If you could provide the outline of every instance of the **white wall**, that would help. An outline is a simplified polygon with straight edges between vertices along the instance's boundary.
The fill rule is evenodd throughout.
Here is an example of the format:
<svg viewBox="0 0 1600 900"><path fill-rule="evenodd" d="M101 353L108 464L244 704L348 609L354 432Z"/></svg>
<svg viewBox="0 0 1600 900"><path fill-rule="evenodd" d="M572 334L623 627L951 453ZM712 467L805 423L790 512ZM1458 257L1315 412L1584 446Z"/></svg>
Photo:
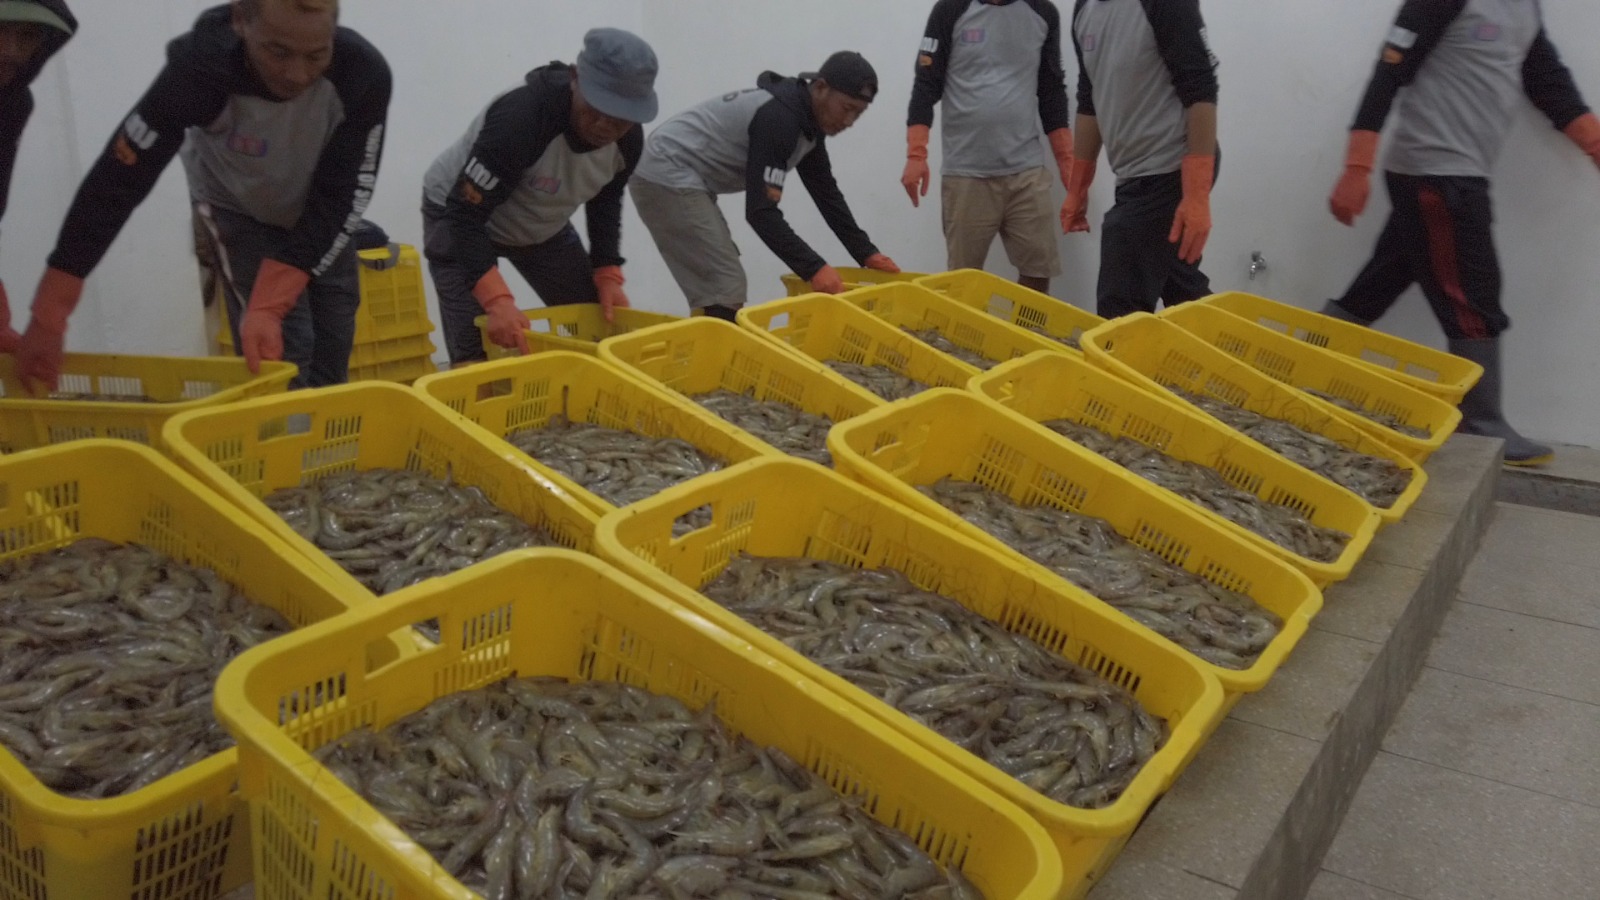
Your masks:
<svg viewBox="0 0 1600 900"><path fill-rule="evenodd" d="M883 85L880 100L851 131L829 141L838 177L863 227L906 269L933 271L944 268L936 191L914 211L898 185L914 52L931 0L812 0L803 4L748 0L344 0L344 20L382 48L396 73L396 90L380 186L368 215L400 240L419 244L421 174L493 94L515 83L534 65L575 56L585 29L601 24L632 29L649 39L661 58L662 115L752 82L763 68L788 73L814 68L834 49L856 49L876 65ZM1218 290L1242 289L1311 307L1341 292L1364 260L1388 210L1379 179L1372 205L1355 230L1339 226L1326 211L1326 196L1341 166L1346 130L1398 0L1260 2L1256 0L1203 0L1211 38L1222 65L1221 137L1226 157L1212 206L1216 225L1205 266ZM1600 173L1530 108L1521 110L1496 177L1498 236L1506 277L1505 304L1516 325L1506 337L1508 404L1514 424L1538 437L1600 446L1600 355L1590 350L1600 332L1600 309L1590 285L1600 284ZM204 0L74 0L82 31L38 81L39 109L27 133L0 246L0 269L20 321L77 181L160 65L165 40L188 27ZM93 276L68 341L73 349L192 354L204 346L182 178L174 165ZM1546 0L1547 23L1580 85L1600 104L1600 45L1585 38L1600 28L1600 6L1580 0ZM629 206L624 226L630 293L637 306L682 313L684 302ZM1055 295L1091 309L1098 253L1095 236L1060 238L1067 273L1052 286ZM724 199L756 298L779 296L782 267L743 224L741 198ZM802 191L791 191L784 209L799 232L839 265L851 264ZM1390 331L1438 346L1443 342L1421 296L1412 291L1381 325ZM1092 222L1110 202L1111 179L1104 166L1091 198ZM1254 249L1266 255L1270 270L1252 283L1245 275ZM997 244L989 268L1010 274ZM513 285L531 306L532 294L513 277Z"/></svg>

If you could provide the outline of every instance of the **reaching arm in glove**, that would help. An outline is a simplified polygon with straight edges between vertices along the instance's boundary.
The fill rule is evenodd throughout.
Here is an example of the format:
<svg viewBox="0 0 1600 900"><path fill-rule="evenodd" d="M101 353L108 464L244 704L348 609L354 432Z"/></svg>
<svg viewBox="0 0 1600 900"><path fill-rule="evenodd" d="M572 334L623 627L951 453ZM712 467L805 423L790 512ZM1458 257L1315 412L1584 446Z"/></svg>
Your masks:
<svg viewBox="0 0 1600 900"><path fill-rule="evenodd" d="M1215 174L1218 88L1216 62L1205 37L1205 26L1197 0L1168 0L1162 3L1145 5L1160 56L1171 76L1171 83L1186 112L1187 150L1181 165L1182 195L1169 235L1169 241L1178 245L1178 256L1189 264L1199 261L1211 229L1210 195Z"/></svg>
<svg viewBox="0 0 1600 900"><path fill-rule="evenodd" d="M1531 102L1547 116L1555 127L1559 129L1600 167L1600 121L1588 108L1569 71L1545 33L1542 29L1531 46L1522 68L1524 89Z"/></svg>
<svg viewBox="0 0 1600 900"><path fill-rule="evenodd" d="M1379 135L1399 90L1413 81L1422 64L1441 41L1450 24L1464 9L1466 0L1407 0L1401 9L1382 49L1378 63L1364 95L1349 137L1345 167L1330 198L1330 210L1337 220L1346 225L1353 225L1356 218L1363 212L1370 195L1370 178L1376 163Z"/></svg>

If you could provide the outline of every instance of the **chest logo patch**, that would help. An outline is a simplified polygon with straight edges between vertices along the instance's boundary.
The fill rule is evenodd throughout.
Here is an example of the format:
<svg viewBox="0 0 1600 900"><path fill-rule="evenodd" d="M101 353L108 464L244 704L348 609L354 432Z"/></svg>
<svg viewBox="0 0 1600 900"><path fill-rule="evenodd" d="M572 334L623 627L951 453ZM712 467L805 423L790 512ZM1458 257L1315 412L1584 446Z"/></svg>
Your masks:
<svg viewBox="0 0 1600 900"><path fill-rule="evenodd" d="M986 29L982 28L970 28L962 30L958 35L957 40L959 44L972 45L984 43L986 39Z"/></svg>
<svg viewBox="0 0 1600 900"><path fill-rule="evenodd" d="M1482 42L1494 42L1500 39L1502 32L1501 26L1496 23L1490 22L1484 22L1476 26L1473 30L1473 36L1475 40Z"/></svg>
<svg viewBox="0 0 1600 900"><path fill-rule="evenodd" d="M1096 51L1098 42L1097 35L1093 34L1086 34L1081 39L1080 43L1083 51L1087 53Z"/></svg>
<svg viewBox="0 0 1600 900"><path fill-rule="evenodd" d="M229 150L240 155L256 158L265 158L268 154L270 145L268 140L262 137L244 134L234 129L228 136L226 144Z"/></svg>
<svg viewBox="0 0 1600 900"><path fill-rule="evenodd" d="M536 176L532 185L533 189L540 192L553 195L560 191L562 183L561 179L551 176Z"/></svg>

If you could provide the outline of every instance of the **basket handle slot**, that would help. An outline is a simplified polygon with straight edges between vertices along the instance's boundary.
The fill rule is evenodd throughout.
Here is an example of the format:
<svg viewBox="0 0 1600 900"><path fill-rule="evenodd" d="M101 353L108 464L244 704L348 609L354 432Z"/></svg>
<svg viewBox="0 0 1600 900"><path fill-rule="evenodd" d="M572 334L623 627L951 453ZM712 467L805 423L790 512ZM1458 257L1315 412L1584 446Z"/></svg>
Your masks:
<svg viewBox="0 0 1600 900"><path fill-rule="evenodd" d="M510 396L513 392L513 380L509 378L503 378L479 384L476 389L475 396L476 401L480 402L497 397Z"/></svg>
<svg viewBox="0 0 1600 900"><path fill-rule="evenodd" d="M312 429L312 415L308 413L294 413L261 422L258 428L258 441L264 443L272 440L309 434Z"/></svg>
<svg viewBox="0 0 1600 900"><path fill-rule="evenodd" d="M781 312L774 315L768 322L766 328L770 332L778 331L788 326L790 321L790 314L787 312Z"/></svg>

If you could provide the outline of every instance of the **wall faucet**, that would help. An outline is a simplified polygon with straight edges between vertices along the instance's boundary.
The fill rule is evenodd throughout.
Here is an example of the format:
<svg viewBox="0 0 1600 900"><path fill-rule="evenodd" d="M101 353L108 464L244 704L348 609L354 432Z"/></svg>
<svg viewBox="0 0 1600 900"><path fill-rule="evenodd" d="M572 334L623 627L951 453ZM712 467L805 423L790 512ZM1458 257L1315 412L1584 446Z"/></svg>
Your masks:
<svg viewBox="0 0 1600 900"><path fill-rule="evenodd" d="M1264 257L1260 251L1252 251L1248 276L1250 280L1255 280L1257 275L1267 270L1268 266Z"/></svg>

